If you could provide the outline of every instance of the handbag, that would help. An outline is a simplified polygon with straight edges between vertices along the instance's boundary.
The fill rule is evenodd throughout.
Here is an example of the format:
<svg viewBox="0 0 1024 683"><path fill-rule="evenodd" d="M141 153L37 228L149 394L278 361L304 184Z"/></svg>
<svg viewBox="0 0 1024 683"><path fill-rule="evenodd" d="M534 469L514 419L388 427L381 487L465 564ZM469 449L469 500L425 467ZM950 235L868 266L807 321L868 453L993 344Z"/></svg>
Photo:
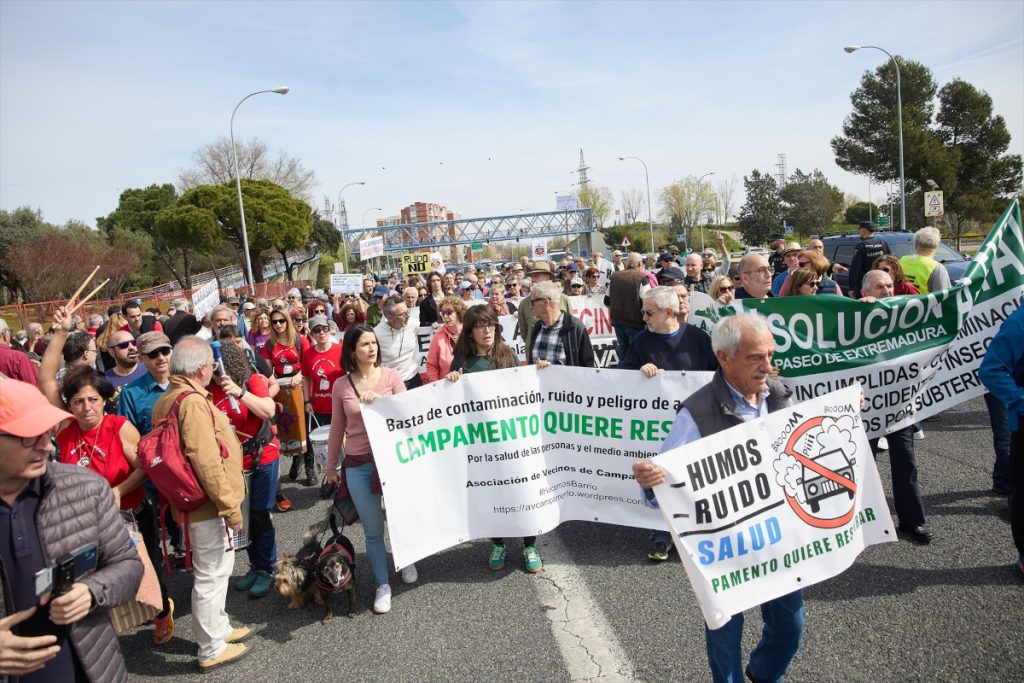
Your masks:
<svg viewBox="0 0 1024 683"><path fill-rule="evenodd" d="M109 614L117 635L121 636L129 631L150 621L161 611L162 605L161 592L155 569L151 562L141 533L135 528L134 518L128 525L129 534L142 562L144 570L140 586L134 598L110 609Z"/></svg>

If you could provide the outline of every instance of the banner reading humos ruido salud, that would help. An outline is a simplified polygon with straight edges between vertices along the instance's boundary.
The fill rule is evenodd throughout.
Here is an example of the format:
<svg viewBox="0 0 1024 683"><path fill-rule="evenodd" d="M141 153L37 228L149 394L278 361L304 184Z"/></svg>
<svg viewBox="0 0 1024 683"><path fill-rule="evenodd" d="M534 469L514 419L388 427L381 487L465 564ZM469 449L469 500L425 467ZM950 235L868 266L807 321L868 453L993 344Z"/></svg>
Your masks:
<svg viewBox="0 0 1024 683"><path fill-rule="evenodd" d="M660 510L672 529L676 546L709 628L721 628L734 614L837 575L850 566L866 546L898 540L861 420L859 387L854 385L662 453L653 460L667 471L666 483L654 488Z"/></svg>
<svg viewBox="0 0 1024 683"><path fill-rule="evenodd" d="M534 365L506 369L465 375L455 383L444 380L363 406L364 418L382 483L389 521L389 534L396 566L404 566L454 545L479 538L525 536L546 533L564 521L583 520L646 528L666 528L659 513L643 504L641 491L630 473L633 462L656 455L684 398L711 379L711 373L663 373L648 379L638 372L554 366L539 370Z"/></svg>

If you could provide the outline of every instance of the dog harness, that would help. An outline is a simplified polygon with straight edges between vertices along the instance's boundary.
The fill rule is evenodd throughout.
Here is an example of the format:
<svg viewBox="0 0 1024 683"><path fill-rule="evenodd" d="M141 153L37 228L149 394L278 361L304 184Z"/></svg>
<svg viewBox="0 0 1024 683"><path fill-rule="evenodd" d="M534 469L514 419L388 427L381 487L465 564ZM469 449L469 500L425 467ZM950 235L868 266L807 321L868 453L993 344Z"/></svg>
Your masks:
<svg viewBox="0 0 1024 683"><path fill-rule="evenodd" d="M349 567L354 566L354 559L347 549L339 543L334 542L327 545L321 552L317 560L317 564L324 558L332 553L339 553ZM323 592L330 593L340 592L345 584L343 583L336 586L326 583L317 572L316 579L316 584Z"/></svg>

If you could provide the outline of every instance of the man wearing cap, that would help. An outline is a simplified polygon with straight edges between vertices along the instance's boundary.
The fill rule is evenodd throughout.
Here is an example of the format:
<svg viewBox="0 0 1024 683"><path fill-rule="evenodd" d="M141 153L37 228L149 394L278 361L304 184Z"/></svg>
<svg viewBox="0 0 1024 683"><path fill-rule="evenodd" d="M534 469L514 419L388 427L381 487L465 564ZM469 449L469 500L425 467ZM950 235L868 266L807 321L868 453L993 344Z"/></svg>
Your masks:
<svg viewBox="0 0 1024 683"><path fill-rule="evenodd" d="M664 285L685 284L686 279L686 275L683 271L676 267L672 267L661 270L657 275L659 286ZM687 287L687 291L689 291L689 287Z"/></svg>
<svg viewBox="0 0 1024 683"><path fill-rule="evenodd" d="M675 257L669 252L664 252L658 255L656 265L658 270L670 267L678 267L679 264Z"/></svg>
<svg viewBox="0 0 1024 683"><path fill-rule="evenodd" d="M782 288L789 275L799 269L799 256L802 248L799 242L787 242L783 251L783 260L787 270L775 275L772 282L771 291L773 296L779 296Z"/></svg>
<svg viewBox="0 0 1024 683"><path fill-rule="evenodd" d="M205 671L239 660L252 649L245 642L254 632L248 627L232 628L225 607L228 585L234 563L231 541L232 535L241 531L243 524L241 505L246 492L242 471L242 449L233 426L227 416L217 408L207 387L213 376L214 361L209 342L192 335L179 341L170 362L170 386L153 407L152 420L158 421L167 415L181 396L177 416L183 453L188 458L196 477L209 499L184 517L179 510L174 511L179 523L187 523L192 562L195 570L191 601L199 669Z"/></svg>
<svg viewBox="0 0 1024 683"><path fill-rule="evenodd" d="M390 288L386 285L381 284L376 286L372 291L373 301L366 310L366 323L372 326L376 326L381 320L383 316L382 308L384 303L391 294Z"/></svg>
<svg viewBox="0 0 1024 683"><path fill-rule="evenodd" d="M705 276L703 272L703 258L698 253L691 253L686 258L684 263L685 275L683 282L689 291L695 291L703 293L708 293L713 278L709 275Z"/></svg>
<svg viewBox="0 0 1024 683"><path fill-rule="evenodd" d="M37 381L37 370L26 354L11 348L11 331L5 319L0 318L0 374L7 377L20 380L35 385Z"/></svg>
<svg viewBox="0 0 1024 683"><path fill-rule="evenodd" d="M519 331L525 343L525 348L530 348L531 337L534 326L538 319L531 305L520 305L517 313L518 317ZM531 284L541 282L551 282L555 280L554 273L549 262L545 261L537 261L528 274ZM559 309L563 312L571 315L571 305L567 297L563 294L560 301Z"/></svg>
<svg viewBox="0 0 1024 683"><path fill-rule="evenodd" d="M152 413L154 405L169 385L170 377L170 360L172 347L167 336L161 332L150 332L138 337L138 353L141 362L146 369L147 373L126 385L122 390L118 404L118 414L126 417L137 429L141 435L147 434L153 427Z"/></svg>
<svg viewBox="0 0 1024 683"><path fill-rule="evenodd" d="M170 303L174 312L163 324L163 330L173 345L181 337L198 333L202 326L202 322L191 313L191 302L185 298L176 298Z"/></svg>
<svg viewBox="0 0 1024 683"><path fill-rule="evenodd" d="M643 264L642 256L637 252L631 252L626 259L626 269L612 274L610 278L606 303L609 307L611 322L616 334L619 360L624 359L632 340L645 326L641 311L642 307L641 296L650 286Z"/></svg>
<svg viewBox="0 0 1024 683"><path fill-rule="evenodd" d="M862 295L861 290L864 277L871 269L876 259L889 252L887 244L874 236L874 225L869 221L863 221L859 225L860 242L855 246L849 269L849 287L852 298L860 299Z"/></svg>
<svg viewBox="0 0 1024 683"><path fill-rule="evenodd" d="M4 596L0 621L0 675L28 683L38 681L126 681L126 669L108 610L135 597L143 575L143 565L121 518L109 483L86 468L49 462L52 432L61 422L74 416L51 405L35 386L11 379L0 379L0 593ZM96 544L97 568L77 578L68 591L39 607L36 576L55 558L82 550L89 544Z"/></svg>

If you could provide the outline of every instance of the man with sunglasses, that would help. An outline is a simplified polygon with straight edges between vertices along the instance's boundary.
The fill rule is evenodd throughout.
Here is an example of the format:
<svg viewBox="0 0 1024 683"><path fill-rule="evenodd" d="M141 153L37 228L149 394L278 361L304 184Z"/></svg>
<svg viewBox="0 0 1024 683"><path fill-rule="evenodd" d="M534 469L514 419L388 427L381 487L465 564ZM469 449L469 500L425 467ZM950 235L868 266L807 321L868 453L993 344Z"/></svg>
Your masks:
<svg viewBox="0 0 1024 683"><path fill-rule="evenodd" d="M115 365L106 371L105 376L115 388L123 387L146 373L146 368L139 363L139 356L137 348L137 341L130 332L118 331L111 334L108 343L108 351L115 361Z"/></svg>
<svg viewBox="0 0 1024 683"><path fill-rule="evenodd" d="M383 310L384 318L374 329L378 342L381 365L396 370L405 384L407 390L422 386L422 380L419 373L417 325L412 324L408 308L402 298L396 295L391 297L384 303Z"/></svg>
<svg viewBox="0 0 1024 683"><path fill-rule="evenodd" d="M126 417L138 430L141 436L147 434L152 428L152 408L169 385L171 346L169 338L161 332L154 332L142 334L137 341L137 349L141 363L146 369L146 374L125 385L121 393L117 413Z"/></svg>

